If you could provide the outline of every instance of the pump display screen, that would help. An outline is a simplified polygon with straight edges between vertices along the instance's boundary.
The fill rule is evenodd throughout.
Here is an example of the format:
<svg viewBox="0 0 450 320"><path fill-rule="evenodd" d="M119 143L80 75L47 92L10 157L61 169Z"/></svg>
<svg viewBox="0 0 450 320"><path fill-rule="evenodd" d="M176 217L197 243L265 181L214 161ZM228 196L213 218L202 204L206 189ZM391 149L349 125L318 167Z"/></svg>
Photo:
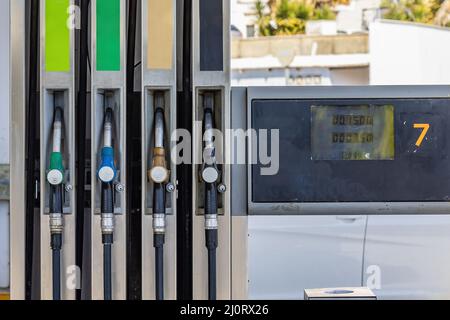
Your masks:
<svg viewBox="0 0 450 320"><path fill-rule="evenodd" d="M255 134L252 138L252 151L251 195L253 203L290 203L342 202L449 202L450 195L450 98L422 99L278 99L253 99L251 105L251 126Z"/></svg>
<svg viewBox="0 0 450 320"><path fill-rule="evenodd" d="M358 106L311 106L312 127L311 140L312 160L393 160L395 155L394 136L394 107L391 105L360 105Z"/></svg>

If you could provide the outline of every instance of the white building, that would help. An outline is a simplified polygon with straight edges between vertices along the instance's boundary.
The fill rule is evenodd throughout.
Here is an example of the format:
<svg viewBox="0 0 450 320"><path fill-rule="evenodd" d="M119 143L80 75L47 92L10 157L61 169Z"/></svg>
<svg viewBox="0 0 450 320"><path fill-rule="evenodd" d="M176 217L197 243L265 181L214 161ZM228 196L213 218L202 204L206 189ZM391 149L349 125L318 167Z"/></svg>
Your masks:
<svg viewBox="0 0 450 320"><path fill-rule="evenodd" d="M264 37L234 40L232 46L232 85L239 86L265 85L269 86L288 85L369 85L450 84L450 28L388 20L378 20L370 25L370 34L334 35L305 35L289 37ZM288 65L283 64L279 57L279 55L292 55Z"/></svg>
<svg viewBox="0 0 450 320"><path fill-rule="evenodd" d="M381 4L381 0L352 0L348 5L340 5L335 8L337 12L336 21L337 27L337 31L345 33L351 33L364 32L368 30L371 23L375 20L381 18L380 8Z"/></svg>
<svg viewBox="0 0 450 320"><path fill-rule="evenodd" d="M427 25L394 21L381 20L372 24L370 30L370 84L377 85L385 84L394 85L399 85L419 84L423 85L440 84L450 85L450 28L444 28Z"/></svg>
<svg viewBox="0 0 450 320"><path fill-rule="evenodd" d="M255 9L255 5L258 0L231 0L231 24L239 30L243 38L254 37L257 31L255 25L257 18ZM269 0L263 0L263 3L267 3Z"/></svg>
<svg viewBox="0 0 450 320"><path fill-rule="evenodd" d="M368 30L369 24L380 17L380 10L381 0L351 0L349 5L340 5L335 8L337 14L335 23L334 32L349 33L364 32ZM257 29L255 25L257 18L255 8L256 0L231 0L231 8L232 12L231 19L231 23L236 29L240 31L241 35L245 38L257 36ZM263 4L267 4L268 0L262 0ZM269 7L265 8L269 13ZM329 31L329 28L324 29Z"/></svg>
<svg viewBox="0 0 450 320"><path fill-rule="evenodd" d="M248 39L234 39L232 43L232 86L273 86L296 85L369 85L369 67L368 34L356 34L354 35L303 35L287 37L263 37Z"/></svg>

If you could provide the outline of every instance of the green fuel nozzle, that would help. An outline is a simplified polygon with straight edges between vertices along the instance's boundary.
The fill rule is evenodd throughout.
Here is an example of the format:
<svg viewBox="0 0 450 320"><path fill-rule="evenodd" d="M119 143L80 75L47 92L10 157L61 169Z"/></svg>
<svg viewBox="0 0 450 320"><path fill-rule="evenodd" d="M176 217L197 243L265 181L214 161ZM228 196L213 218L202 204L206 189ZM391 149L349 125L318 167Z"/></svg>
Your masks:
<svg viewBox="0 0 450 320"><path fill-rule="evenodd" d="M47 181L52 185L59 185L63 183L64 179L64 172L63 157L61 151L62 123L63 115L63 111L60 107L56 107L54 112L53 131L53 147L52 152L50 156L50 161L47 176Z"/></svg>

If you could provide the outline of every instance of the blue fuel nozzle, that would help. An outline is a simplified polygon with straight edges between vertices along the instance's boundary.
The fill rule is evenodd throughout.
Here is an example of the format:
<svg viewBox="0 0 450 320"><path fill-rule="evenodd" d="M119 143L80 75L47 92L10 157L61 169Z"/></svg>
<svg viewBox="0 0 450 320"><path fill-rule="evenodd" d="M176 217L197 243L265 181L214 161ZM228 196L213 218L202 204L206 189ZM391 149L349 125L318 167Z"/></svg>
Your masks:
<svg viewBox="0 0 450 320"><path fill-rule="evenodd" d="M114 164L114 149L111 147L103 147L101 153L101 163L99 167L98 174L98 178L103 182L107 183L112 182L115 178L117 174L117 171Z"/></svg>

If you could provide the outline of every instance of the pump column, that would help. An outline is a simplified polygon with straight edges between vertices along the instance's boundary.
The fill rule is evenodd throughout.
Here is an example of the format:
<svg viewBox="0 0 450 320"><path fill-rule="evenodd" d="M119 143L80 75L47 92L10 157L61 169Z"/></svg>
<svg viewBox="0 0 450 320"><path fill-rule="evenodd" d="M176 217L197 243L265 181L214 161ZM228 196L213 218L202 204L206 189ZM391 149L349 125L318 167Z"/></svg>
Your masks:
<svg viewBox="0 0 450 320"><path fill-rule="evenodd" d="M71 288L67 286L66 275L75 272L75 223L75 145L74 88L75 79L74 56L74 28L71 28L69 16L74 0L47 0L40 2L40 57L41 61L40 80L40 138L40 157L41 161L40 184L41 205L40 250L41 257L40 262L41 299L46 300L75 299L75 287Z"/></svg>
<svg viewBox="0 0 450 320"><path fill-rule="evenodd" d="M231 299L230 236L230 199L228 187L230 180L229 165L225 163L225 159L230 155L229 148L230 144L224 130L230 126L230 0L193 0L193 97L194 104L193 109L193 157L195 162L193 167L193 299ZM223 135L212 142L209 129L218 129ZM203 158L203 154L210 155Z"/></svg>
<svg viewBox="0 0 450 320"><path fill-rule="evenodd" d="M176 164L170 160L170 152L175 146L175 141L171 142L171 134L176 128L176 47L175 43L176 35L176 0L143 0L142 5L142 138L142 286L142 298L146 300L161 299L176 300Z"/></svg>
<svg viewBox="0 0 450 320"><path fill-rule="evenodd" d="M125 177L126 160L125 156L126 90L126 56L125 52L126 44L126 0L91 0L92 35L91 60L92 78L91 99L91 175L92 205L91 226L91 264L92 300L122 300L126 299L126 216Z"/></svg>

